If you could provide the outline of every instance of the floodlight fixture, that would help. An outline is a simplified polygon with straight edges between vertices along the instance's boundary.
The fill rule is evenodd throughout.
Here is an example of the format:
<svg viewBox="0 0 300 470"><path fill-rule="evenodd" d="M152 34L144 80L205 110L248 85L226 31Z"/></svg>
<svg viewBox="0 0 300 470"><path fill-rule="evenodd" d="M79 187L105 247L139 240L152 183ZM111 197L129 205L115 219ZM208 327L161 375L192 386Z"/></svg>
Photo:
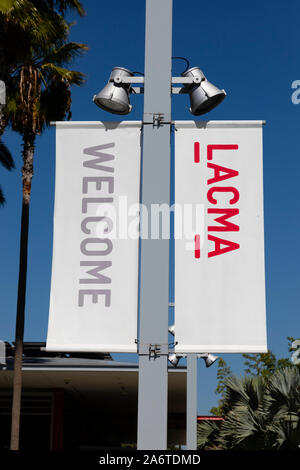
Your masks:
<svg viewBox="0 0 300 470"><path fill-rule="evenodd" d="M171 364L175 367L178 365L179 361L182 357L183 356L179 356L174 353L170 353L172 354L169 354L168 359Z"/></svg>
<svg viewBox="0 0 300 470"><path fill-rule="evenodd" d="M133 83L144 84L144 79L143 74L139 72L133 72L123 67L114 67L110 75L108 83L105 86L97 95L94 95L93 100L95 104L106 111L115 114L125 115L131 112L132 108L129 96L130 93L144 93L143 87L137 88L132 86ZM172 93L184 93L189 94L190 100L190 112L194 115L201 115L210 111L223 101L226 95L225 91L218 88L207 80L205 76L199 67L192 67L182 72L181 77L172 77L172 84L183 84L183 88L176 88L172 87ZM136 74L143 76L136 78Z"/></svg>
<svg viewBox="0 0 300 470"><path fill-rule="evenodd" d="M218 357L213 355L214 354L208 353L204 353L206 354L199 354L198 357L203 359L207 368L209 367L217 361Z"/></svg>
<svg viewBox="0 0 300 470"><path fill-rule="evenodd" d="M175 334L175 324L171 325L170 325L168 329L169 333L174 336Z"/></svg>
<svg viewBox="0 0 300 470"><path fill-rule="evenodd" d="M194 83L190 84L186 84L184 88L189 93L190 99L190 112L194 115L201 115L207 113L213 109L222 102L226 95L225 90L221 90L208 81L203 73L199 67L192 67L182 73L182 77L194 78Z"/></svg>
<svg viewBox="0 0 300 470"><path fill-rule="evenodd" d="M122 67L113 67L109 80L105 87L96 95L93 98L94 103L99 107L111 113L116 114L126 115L132 110L132 106L130 104L129 94L131 85L131 83L127 83L122 80L128 77L133 77L134 73L127 69Z"/></svg>

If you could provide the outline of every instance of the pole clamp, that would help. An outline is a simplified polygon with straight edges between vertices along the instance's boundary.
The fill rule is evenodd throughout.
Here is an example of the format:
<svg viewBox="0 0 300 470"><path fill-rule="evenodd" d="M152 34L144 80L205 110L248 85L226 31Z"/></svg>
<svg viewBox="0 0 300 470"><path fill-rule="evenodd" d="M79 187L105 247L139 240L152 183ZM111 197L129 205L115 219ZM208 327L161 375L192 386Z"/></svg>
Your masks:
<svg viewBox="0 0 300 470"><path fill-rule="evenodd" d="M164 122L164 113L154 113L153 116L153 127L160 127Z"/></svg>
<svg viewBox="0 0 300 470"><path fill-rule="evenodd" d="M166 122L165 119L165 114L163 113L157 112L159 113L144 113L143 120L143 125L148 124L146 125L151 125L156 128L159 128L161 125L166 124L171 124L171 122Z"/></svg>
<svg viewBox="0 0 300 470"><path fill-rule="evenodd" d="M149 360L154 359L154 360L158 357L165 355L167 356L169 351L169 345L167 344L139 344L139 355L149 356Z"/></svg>

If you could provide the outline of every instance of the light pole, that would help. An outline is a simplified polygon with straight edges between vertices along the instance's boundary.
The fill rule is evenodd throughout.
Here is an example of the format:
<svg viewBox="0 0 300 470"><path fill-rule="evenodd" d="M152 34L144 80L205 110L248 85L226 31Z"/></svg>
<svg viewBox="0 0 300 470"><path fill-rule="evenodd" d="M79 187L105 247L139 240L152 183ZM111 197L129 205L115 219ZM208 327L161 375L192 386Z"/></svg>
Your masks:
<svg viewBox="0 0 300 470"><path fill-rule="evenodd" d="M167 449L168 349L168 315L169 293L169 240L165 239L154 240L150 238L141 240L141 268L139 357L138 422L138 432L137 443L138 449ZM142 202L151 214L151 204L170 204L170 144L171 122L171 68L172 46L172 0L146 0L145 68L143 129L142 192Z"/></svg>
<svg viewBox="0 0 300 470"><path fill-rule="evenodd" d="M218 357L208 353L202 354L190 354L192 353L186 355L187 361L187 380L186 385L187 389L186 406L186 446L188 450L197 450L197 389L198 391L197 382L197 360L200 356L204 361L207 368L214 364ZM174 353L169 355L169 360L176 368L182 356L177 355ZM169 327L169 331L173 336L175 333L174 325Z"/></svg>
<svg viewBox="0 0 300 470"><path fill-rule="evenodd" d="M111 74L108 84L94 98L94 102L102 108L115 114L127 114L131 109L129 101L130 84L144 81L143 143L142 148L142 202L150 215L152 204L170 204L170 157L171 119L171 101L172 83L180 83L185 85L180 91L189 94L191 105L190 111L197 116L209 111L222 101L226 93L210 83L197 66L185 71L182 77L171 77L172 42L172 8L173 0L146 0L145 73L144 77L134 77L132 72L121 67L116 67ZM169 351L168 334L169 278L169 239L146 239L141 239L140 298L140 326L138 347L139 361L138 404L138 434L137 443L138 449L162 450L167 448L168 380L168 357ZM151 220L147 228L151 234ZM179 91L177 87L173 92Z"/></svg>

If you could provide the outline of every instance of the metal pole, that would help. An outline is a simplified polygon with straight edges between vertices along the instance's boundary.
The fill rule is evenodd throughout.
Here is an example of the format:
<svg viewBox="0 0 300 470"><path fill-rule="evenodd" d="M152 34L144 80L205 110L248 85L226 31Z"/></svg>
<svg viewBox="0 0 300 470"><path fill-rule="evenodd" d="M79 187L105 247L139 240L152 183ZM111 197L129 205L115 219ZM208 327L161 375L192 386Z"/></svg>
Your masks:
<svg viewBox="0 0 300 470"><path fill-rule="evenodd" d="M168 350L168 312L169 290L169 239L141 239L140 316L139 359L138 431L137 449L167 449ZM143 157L142 168L142 202L146 207L150 216L152 204L170 204L170 143L171 121L171 67L172 45L172 0L146 0L145 76L144 93ZM151 233L150 218L149 216L149 238Z"/></svg>
<svg viewBox="0 0 300 470"><path fill-rule="evenodd" d="M187 354L187 398L186 421L186 444L188 450L197 450L197 354Z"/></svg>

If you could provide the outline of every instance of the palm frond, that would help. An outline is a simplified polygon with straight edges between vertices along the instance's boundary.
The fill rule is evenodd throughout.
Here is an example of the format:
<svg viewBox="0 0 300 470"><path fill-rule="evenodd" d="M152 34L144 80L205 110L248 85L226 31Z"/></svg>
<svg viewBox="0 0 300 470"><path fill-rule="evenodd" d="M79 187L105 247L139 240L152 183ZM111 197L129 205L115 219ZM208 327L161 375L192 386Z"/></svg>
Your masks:
<svg viewBox="0 0 300 470"><path fill-rule="evenodd" d="M218 440L219 428L221 426L214 421L205 421L197 425L197 446L199 449L214 450L219 448Z"/></svg>
<svg viewBox="0 0 300 470"><path fill-rule="evenodd" d="M229 410L238 405L243 406L247 406L249 401L249 397L247 393L245 385L246 381L249 381L249 378L244 379L242 380L235 376L231 376L226 378L224 382L226 387L225 396L225 405L224 403L225 409Z"/></svg>
<svg viewBox="0 0 300 470"><path fill-rule="evenodd" d="M31 44L38 48L40 44L44 44L48 41L54 41L62 37L66 38L69 29L68 25L62 16L57 13L45 2L39 2L37 7L34 2L26 0L5 0L6 6L1 3L0 12L2 15L2 20L3 26L9 27L13 25L26 33L31 38Z"/></svg>
<svg viewBox="0 0 300 470"><path fill-rule="evenodd" d="M5 168L9 171L10 171L15 168L14 161L12 156L9 150L2 140L0 138L0 162L4 168Z"/></svg>
<svg viewBox="0 0 300 470"><path fill-rule="evenodd" d="M15 60L16 65L10 74L7 90L7 103L5 109L5 116L10 126L22 135L26 133L39 134L51 120L71 119L71 97L70 86L75 85L81 86L85 81L85 75L79 71L71 70L64 66L71 63L87 49L86 45L74 42L67 42L71 26L67 22L64 17L64 13L68 10L76 10L79 14L83 14L81 2L74 0L12 0L12 8L6 17L9 32L13 30L12 26L21 23L24 29L25 39L28 39L29 45L21 55L21 59ZM39 35L35 35L34 28L29 27L31 20L30 9L26 10L28 4L35 9L32 16L36 13L54 25L53 35L48 33L39 43ZM24 21L20 19L21 12L26 13ZM34 24L38 28L38 20ZM0 46L0 59L1 57L1 44Z"/></svg>
<svg viewBox="0 0 300 470"><path fill-rule="evenodd" d="M81 2L78 0L54 0L54 5L60 12L60 13L64 15L68 10L72 10L77 13L81 16L85 16L85 11L83 6Z"/></svg>
<svg viewBox="0 0 300 470"><path fill-rule="evenodd" d="M15 2L15 0L1 0L0 5L0 12L3 13L7 13L12 9Z"/></svg>
<svg viewBox="0 0 300 470"><path fill-rule="evenodd" d="M236 407L229 412L222 424L220 435L220 440L226 448L250 448L254 449L259 448L263 448L265 444L266 432L266 425L265 416L258 411L254 411L249 407L243 406L245 407Z"/></svg>
<svg viewBox="0 0 300 470"><path fill-rule="evenodd" d="M85 81L85 76L82 72L74 71L61 67L49 62L42 65L41 67L41 71L48 81L55 80L59 81L63 80L67 81L71 85L76 85L81 86Z"/></svg>
<svg viewBox="0 0 300 470"><path fill-rule="evenodd" d="M70 42L63 45L57 49L53 49L44 59L44 63L51 63L59 66L63 64L67 64L73 62L75 58L79 57L84 52L88 49L87 45L74 42Z"/></svg>
<svg viewBox="0 0 300 470"><path fill-rule="evenodd" d="M8 123L10 126L12 122L15 118L17 113L18 99L18 84L16 79L12 79L9 83L7 89L7 98L6 105L4 111L5 115L8 120Z"/></svg>
<svg viewBox="0 0 300 470"><path fill-rule="evenodd" d="M0 188L0 206L3 206L4 205L6 201L1 187Z"/></svg>
<svg viewBox="0 0 300 470"><path fill-rule="evenodd" d="M53 81L46 89L42 91L39 104L39 113L42 125L48 125L52 121L60 121L71 118L71 114L70 110L71 106L71 97L70 88L67 82L63 81Z"/></svg>
<svg viewBox="0 0 300 470"><path fill-rule="evenodd" d="M58 11L61 15L65 15L69 11L73 11L80 15L80 16L84 16L86 13L82 4L79 0L41 0L39 5L43 5L45 9L45 7L50 7L50 8ZM0 5L0 12L6 13L10 12L13 8L24 8L26 2L31 3L26 0L1 0Z"/></svg>
<svg viewBox="0 0 300 470"><path fill-rule="evenodd" d="M299 418L297 423L290 422L288 418L279 422L274 423L270 426L269 431L273 435L274 439L274 446L278 449L288 449L299 450L300 434Z"/></svg>
<svg viewBox="0 0 300 470"><path fill-rule="evenodd" d="M297 413L300 417L300 372L298 368L294 366L290 366L283 369L278 370L272 377L268 385L268 393L265 400L265 407L268 413L273 416L275 420L283 419L288 413Z"/></svg>

